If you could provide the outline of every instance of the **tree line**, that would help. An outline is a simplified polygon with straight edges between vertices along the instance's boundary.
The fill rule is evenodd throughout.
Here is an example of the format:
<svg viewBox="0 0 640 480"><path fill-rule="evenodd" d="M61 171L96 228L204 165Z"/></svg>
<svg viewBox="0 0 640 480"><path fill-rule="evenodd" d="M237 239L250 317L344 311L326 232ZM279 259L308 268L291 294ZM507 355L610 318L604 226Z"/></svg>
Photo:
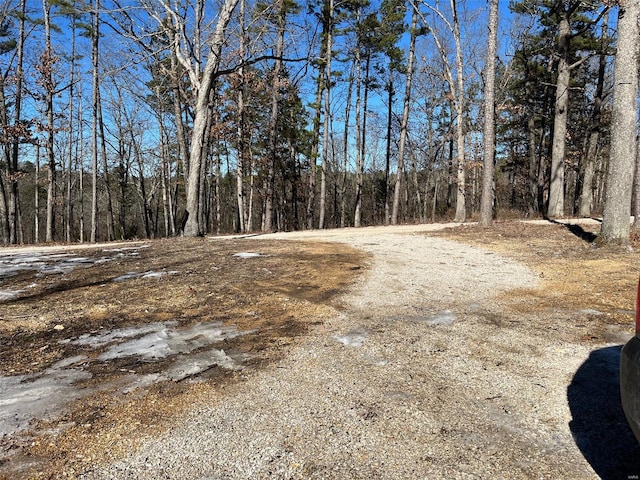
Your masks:
<svg viewBox="0 0 640 480"><path fill-rule="evenodd" d="M507 7L494 0L472 7L470 2L417 0L283 0L268 2L245 0L41 0L4 0L0 9L0 241L5 244L64 241L97 241L235 232L286 230L474 219L487 226L496 217L604 216L603 239L625 243L629 236L628 216L640 209L640 195L632 195L636 158L637 40L625 30L630 18L637 19L637 0L602 4L571 0L513 0ZM627 83L616 79L636 66Z"/></svg>

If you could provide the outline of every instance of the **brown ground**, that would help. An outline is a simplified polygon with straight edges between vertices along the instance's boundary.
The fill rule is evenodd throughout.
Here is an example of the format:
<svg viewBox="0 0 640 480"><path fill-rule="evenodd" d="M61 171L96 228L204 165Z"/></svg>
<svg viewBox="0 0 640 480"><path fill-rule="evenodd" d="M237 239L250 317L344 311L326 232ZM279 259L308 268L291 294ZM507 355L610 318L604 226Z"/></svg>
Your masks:
<svg viewBox="0 0 640 480"><path fill-rule="evenodd" d="M137 257L124 257L118 261L77 269L67 275L47 277L21 298L0 305L0 374L4 376L40 372L61 359L88 351L68 344L59 344L59 340L103 329L176 319L182 325L218 320L257 332L227 341L223 349L255 354L245 370L233 373L216 367L203 375L202 382L165 382L126 397L104 390L74 405L58 422L35 424L30 435L0 440L0 459L9 453L18 452L0 463L0 474L12 478L12 467L19 462L38 461L30 475L35 478L73 477L83 470L83 464L111 460L135 447L136 440L169 427L171 419L195 402L228 394L235 383L286 354L288 345L339 304L337 297L366 269L367 257L341 244L283 242L279 241L176 239L154 242ZM499 222L492 228L462 227L436 234L499 252L527 264L543 278L541 289L508 292L511 308L550 310L560 304L572 309L592 309L606 314L594 317L596 323L585 326L581 339L586 343L606 341L607 324L628 324L631 329L637 279L637 252L593 249L591 227L546 226ZM114 382L128 371L149 372L163 369L162 363L148 364L126 358L112 362L91 363L92 383ZM180 271L160 279L138 279L116 283L109 281L129 271ZM20 289L35 282L33 272L4 280L0 288ZM234 257L233 253L258 251L266 256L245 260ZM83 256L101 256L99 249L74 252Z"/></svg>
<svg viewBox="0 0 640 480"><path fill-rule="evenodd" d="M494 224L489 230L474 226L444 231L441 235L503 254L526 264L543 279L542 287L535 290L512 290L505 295L515 302L513 308L522 308L529 312L533 309L548 311L560 305L569 310L594 310L606 314L597 316L599 321L590 327L581 340L598 342L609 341L606 337L606 325L628 325L631 333L639 273L637 250L640 246L640 241L634 239L632 243L636 250L617 248L596 248L594 241L600 225L542 225L506 222Z"/></svg>

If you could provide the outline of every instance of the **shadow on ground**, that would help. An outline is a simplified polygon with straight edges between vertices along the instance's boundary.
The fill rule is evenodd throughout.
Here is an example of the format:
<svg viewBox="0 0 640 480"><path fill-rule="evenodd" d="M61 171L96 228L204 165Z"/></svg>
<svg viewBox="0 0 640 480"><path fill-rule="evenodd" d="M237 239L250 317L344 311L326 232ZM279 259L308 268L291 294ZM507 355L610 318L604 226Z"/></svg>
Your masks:
<svg viewBox="0 0 640 480"><path fill-rule="evenodd" d="M640 447L627 423L621 404L619 386L619 367L621 346L613 346L594 350L576 372L567 391L569 405L572 415L572 419L569 425L574 439L585 458L600 477L605 480L640 478Z"/></svg>

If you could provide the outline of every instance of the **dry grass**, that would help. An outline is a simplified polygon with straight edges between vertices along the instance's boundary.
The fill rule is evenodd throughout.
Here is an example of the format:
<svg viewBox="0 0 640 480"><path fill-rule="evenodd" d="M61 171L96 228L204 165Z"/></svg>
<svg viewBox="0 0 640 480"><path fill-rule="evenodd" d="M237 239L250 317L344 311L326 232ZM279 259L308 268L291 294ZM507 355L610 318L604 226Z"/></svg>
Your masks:
<svg viewBox="0 0 640 480"><path fill-rule="evenodd" d="M490 229L473 226L465 226L442 232L441 235L503 254L526 264L541 277L541 287L534 290L513 290L504 295L502 299L509 300L514 309L529 312L537 310L543 313L555 310L579 310L601 312L599 330L586 334L589 340L602 340L601 331L608 324L627 325L630 333L633 326L633 317L639 273L639 255L637 250L614 248L596 248L594 240L599 230L599 225L568 226L562 225L536 225L517 222L495 223Z"/></svg>
<svg viewBox="0 0 640 480"><path fill-rule="evenodd" d="M26 291L18 299L3 303L0 315L0 375L38 374L59 360L81 354L96 357L101 351L59 341L85 334L154 322L177 321L181 326L220 321L254 333L226 340L222 348L252 355L246 365L248 371L261 368L284 355L289 345L309 327L334 311L336 296L352 282L366 261L365 255L342 245L318 243L300 243L235 240L174 239L169 241L152 241L135 256L127 256L86 268L77 268L67 274L36 277L36 272L26 272L5 281L1 287ZM28 475L37 478L73 477L85 464L116 458L133 448L140 441L167 427L180 412L201 400L214 401L247 374L214 367L203 375L204 382L163 382L146 390L127 395L113 393L120 380L131 371L141 374L163 371L167 362L141 362L132 356L107 362L95 361L85 366L93 375L87 386L109 383L111 387L73 404L63 418L50 423L39 422L28 436L1 439L0 452L22 449L22 453L10 459L12 464L38 462L38 467ZM125 273L148 271L177 273L159 278L112 281ZM100 258L105 254L99 250L74 251L73 256ZM246 259L235 257L237 252L259 252L262 256Z"/></svg>

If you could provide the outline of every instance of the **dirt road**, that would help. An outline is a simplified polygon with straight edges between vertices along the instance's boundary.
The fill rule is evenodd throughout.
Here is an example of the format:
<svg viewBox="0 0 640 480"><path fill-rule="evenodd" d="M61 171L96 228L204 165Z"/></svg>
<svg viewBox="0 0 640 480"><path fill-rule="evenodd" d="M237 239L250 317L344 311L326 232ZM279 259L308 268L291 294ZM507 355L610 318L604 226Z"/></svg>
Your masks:
<svg viewBox="0 0 640 480"><path fill-rule="evenodd" d="M513 295L514 288L529 292L539 287L540 274L506 257L484 249L425 234L424 228L350 230L260 237L265 239L322 240L347 244L371 254L369 269L361 280L319 324L312 327L282 360L249 375L226 391L224 395L199 404L163 434L148 441L121 461L91 468L81 478L209 478L445 479L453 478L522 479L631 478L638 473L638 447L624 423L617 395L617 363L620 345L629 335L625 328L607 328L607 339L596 344L578 340L603 313L559 304L542 312L527 303L528 295Z"/></svg>

